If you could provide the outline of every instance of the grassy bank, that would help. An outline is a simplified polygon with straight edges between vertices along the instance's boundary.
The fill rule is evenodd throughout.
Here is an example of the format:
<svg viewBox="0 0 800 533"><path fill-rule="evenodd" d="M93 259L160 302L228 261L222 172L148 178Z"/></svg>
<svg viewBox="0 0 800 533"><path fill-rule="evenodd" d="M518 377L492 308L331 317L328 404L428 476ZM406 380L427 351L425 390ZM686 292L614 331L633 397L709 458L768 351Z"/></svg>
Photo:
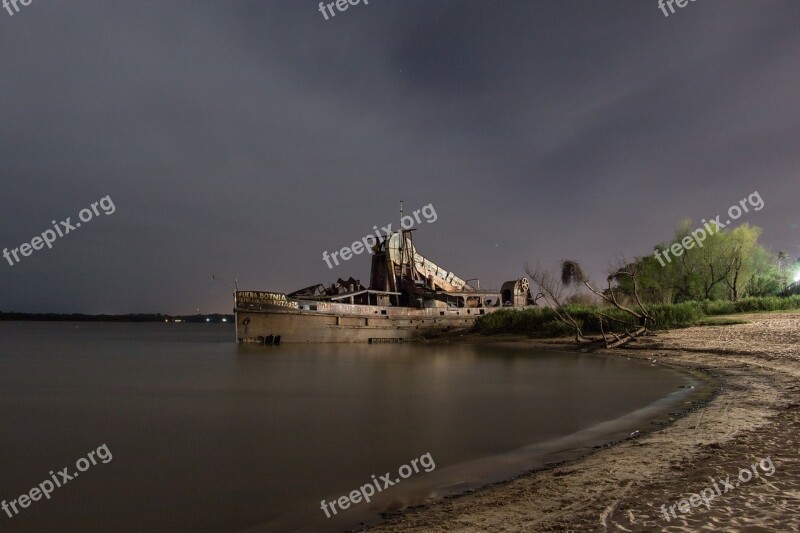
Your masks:
<svg viewBox="0 0 800 533"><path fill-rule="evenodd" d="M656 319L655 330L680 328L707 323L710 316L769 311L800 310L800 296L792 296L787 298L773 297L747 298L736 302L721 301L686 302L678 304L649 306L650 311ZM544 338L571 335L575 333L558 321L550 308L535 308L523 310L505 309L479 318L475 325L475 331L482 334L515 333ZM581 325L584 333L593 334L600 333L599 312L614 319L630 322L629 316L615 308L580 305L567 305L566 308Z"/></svg>

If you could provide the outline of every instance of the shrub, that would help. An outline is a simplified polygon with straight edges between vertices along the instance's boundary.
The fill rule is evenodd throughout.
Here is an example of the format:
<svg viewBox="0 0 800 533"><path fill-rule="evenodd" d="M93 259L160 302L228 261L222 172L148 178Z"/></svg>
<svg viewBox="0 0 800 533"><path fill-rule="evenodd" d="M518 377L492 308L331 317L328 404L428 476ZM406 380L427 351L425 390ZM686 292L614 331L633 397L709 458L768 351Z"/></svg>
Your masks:
<svg viewBox="0 0 800 533"><path fill-rule="evenodd" d="M735 312L733 302L725 300L707 300L699 303L699 304L704 313L708 315L713 315L730 314Z"/></svg>
<svg viewBox="0 0 800 533"><path fill-rule="evenodd" d="M691 301L674 304L660 304L649 306L649 310L656 320L653 329L659 330L688 327L702 323L706 316L751 312L770 311L780 311L800 309L800 294L786 298L773 296L748 298L735 302L720 300L698 302ZM475 323L474 331L488 335L502 333L517 333L537 337L557 337L574 335L574 330L559 321L550 307L538 307L524 310L512 309L502 309L490 314L482 316ZM627 323L632 323L633 319L623 311L610 306L598 306L575 303L564 306L579 324L584 334L597 335L601 330L600 326L601 314L606 317ZM621 324L605 318L604 330L608 332L608 323L619 331Z"/></svg>
<svg viewBox="0 0 800 533"><path fill-rule="evenodd" d="M502 309L487 315L477 318L474 330L481 334L516 333L532 334L543 331L545 323L555 319L555 315L550 308L539 307L524 310L512 309Z"/></svg>
<svg viewBox="0 0 800 533"><path fill-rule="evenodd" d="M743 313L744 312L771 311L780 311L791 310L800 308L800 296L797 295L785 298L774 296L764 297L746 298L733 303L735 312Z"/></svg>
<svg viewBox="0 0 800 533"><path fill-rule="evenodd" d="M705 317L702 307L698 302L685 302L683 303L667 305L662 304L658 305L654 305L649 308L650 313L654 316L656 323L654 328L659 330L688 327L693 325Z"/></svg>
<svg viewBox="0 0 800 533"><path fill-rule="evenodd" d="M574 338L575 330L557 319L546 322L542 327L541 336L548 338L553 338L569 336Z"/></svg>

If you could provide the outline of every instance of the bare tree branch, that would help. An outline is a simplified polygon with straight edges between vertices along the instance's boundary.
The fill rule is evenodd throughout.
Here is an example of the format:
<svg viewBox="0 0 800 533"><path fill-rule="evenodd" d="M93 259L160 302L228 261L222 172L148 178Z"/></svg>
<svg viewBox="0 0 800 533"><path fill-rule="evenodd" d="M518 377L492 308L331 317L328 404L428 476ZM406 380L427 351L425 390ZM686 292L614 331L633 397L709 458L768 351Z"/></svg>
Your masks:
<svg viewBox="0 0 800 533"><path fill-rule="evenodd" d="M531 281L539 287L539 291L554 313L557 319L575 331L575 340L580 343L595 342L599 339L588 338L583 334L580 325L564 307L561 302L563 291L563 286L549 271L542 269L539 263L533 271L526 262L525 270Z"/></svg>

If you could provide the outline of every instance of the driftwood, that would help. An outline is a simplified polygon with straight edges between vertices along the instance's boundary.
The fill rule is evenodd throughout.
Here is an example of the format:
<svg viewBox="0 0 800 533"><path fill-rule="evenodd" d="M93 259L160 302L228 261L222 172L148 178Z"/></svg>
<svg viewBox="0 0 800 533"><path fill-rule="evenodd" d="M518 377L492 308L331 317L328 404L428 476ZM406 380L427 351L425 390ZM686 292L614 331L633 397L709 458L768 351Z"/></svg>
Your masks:
<svg viewBox="0 0 800 533"><path fill-rule="evenodd" d="M627 332L622 338L615 336L617 339L616 341L606 344L606 348L613 348L625 345L629 342L634 340L640 336L644 335L647 331L647 329L642 327L632 332Z"/></svg>
<svg viewBox="0 0 800 533"><path fill-rule="evenodd" d="M575 341L584 344L590 343L603 344L608 348L623 346L641 336L652 333L648 327L656 321L642 303L638 293L637 276L637 264L621 264L607 276L607 289L601 292L594 287L577 262L569 260L562 262L561 279L557 279L549 272L538 266L533 270L526 264L525 269L532 282L539 287L539 294L548 304L555 314L557 319L575 331ZM624 312L633 319L633 324L598 312L600 323L601 337L588 337L584 335L577 320L567 311L561 301L564 287L582 285L608 304ZM637 308L631 308L621 303L617 298L612 284L624 278L630 279ZM624 332L615 332L611 327L611 322L619 323L625 327ZM608 321L608 332L604 327L604 320Z"/></svg>

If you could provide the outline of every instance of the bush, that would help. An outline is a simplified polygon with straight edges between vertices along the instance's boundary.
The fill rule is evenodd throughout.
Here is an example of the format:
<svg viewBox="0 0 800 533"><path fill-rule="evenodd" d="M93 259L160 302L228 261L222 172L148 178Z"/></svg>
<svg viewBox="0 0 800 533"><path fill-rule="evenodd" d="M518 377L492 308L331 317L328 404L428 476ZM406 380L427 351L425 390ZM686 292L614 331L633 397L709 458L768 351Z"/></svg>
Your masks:
<svg viewBox="0 0 800 533"><path fill-rule="evenodd" d="M707 300L699 303L699 304L704 313L708 315L712 315L731 314L735 312L733 302L725 300Z"/></svg>
<svg viewBox="0 0 800 533"><path fill-rule="evenodd" d="M648 306L656 321L653 329L659 330L688 327L702 323L706 316L765 311L782 311L800 309L800 294L786 298L773 296L748 298L735 302L720 300L698 302L692 301L675 304L661 304ZM487 335L502 333L515 333L524 334L534 337L557 337L574 335L574 330L559 321L550 307L538 307L524 310L512 309L502 309L490 314L482 316L475 322L474 331ZM624 312L613 307L589 305L574 303L564 307L580 325L584 334L595 335L600 333L600 314L630 324L633 319ZM606 332L609 323L618 331L622 325L612 320L604 319Z"/></svg>
<svg viewBox="0 0 800 533"><path fill-rule="evenodd" d="M787 310L800 309L800 296L797 295L785 298L774 296L766 297L746 298L733 303L734 309L737 313L764 311L783 311Z"/></svg>
<svg viewBox="0 0 800 533"><path fill-rule="evenodd" d="M502 309L487 315L479 317L475 323L474 330L478 333L488 335L502 333L513 333L524 334L535 337L570 336L574 335L574 330L557 319L555 313L548 307L542 307L522 310L512 309ZM599 334L601 330L598 312L621 321L631 322L627 314L613 307L602 307L574 304L565 306L567 310L579 324L584 334ZM604 328L608 331L608 325Z"/></svg>
<svg viewBox="0 0 800 533"><path fill-rule="evenodd" d="M544 324L542 328L541 335L543 337L548 338L567 337L565 336L574 337L575 335L575 330L557 319L554 319Z"/></svg>
<svg viewBox="0 0 800 533"><path fill-rule="evenodd" d="M656 305L650 306L649 311L654 317L656 322L654 329L660 330L667 329L688 327L693 325L704 318L705 314L700 304L696 302L685 302L680 304Z"/></svg>
<svg viewBox="0 0 800 533"><path fill-rule="evenodd" d="M490 314L479 317L476 321L474 329L480 334L515 333L531 334L544 331L544 325L548 322L555 320L555 315L550 308L541 307L522 310L514 309L501 309Z"/></svg>

